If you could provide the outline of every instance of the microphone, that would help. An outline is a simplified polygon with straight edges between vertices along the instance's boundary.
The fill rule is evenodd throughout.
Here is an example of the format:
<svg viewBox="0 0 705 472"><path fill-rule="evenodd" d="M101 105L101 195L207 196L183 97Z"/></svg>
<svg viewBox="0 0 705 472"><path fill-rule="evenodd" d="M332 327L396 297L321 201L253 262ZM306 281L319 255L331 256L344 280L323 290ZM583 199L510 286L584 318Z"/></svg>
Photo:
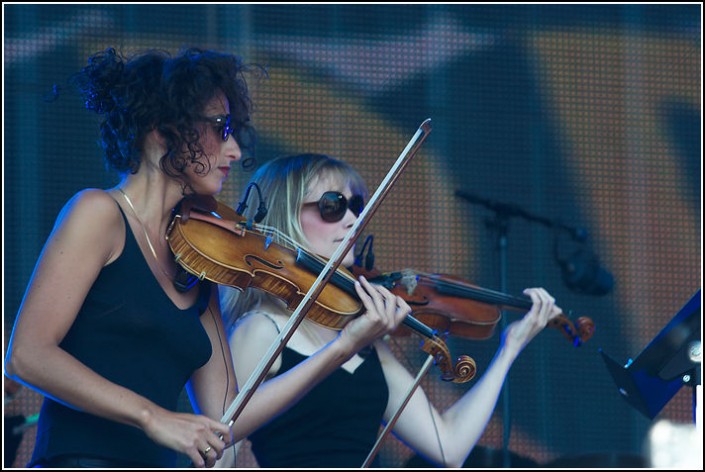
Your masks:
<svg viewBox="0 0 705 472"><path fill-rule="evenodd" d="M362 250L360 253L356 255L354 261L353 265L359 267L363 267L363 263L362 261L363 255Z"/></svg>
<svg viewBox="0 0 705 472"><path fill-rule="evenodd" d="M264 200L260 200L260 203L257 212L254 217L254 221L259 224L266 216L268 212L268 210L266 206L265 205Z"/></svg>
<svg viewBox="0 0 705 472"><path fill-rule="evenodd" d="M254 181L248 185L243 200L239 202L236 212L238 215L242 215L244 211L247 207L247 203L251 189L254 187L257 191L259 199L259 206L257 211L253 219L256 223L260 223L266 216L268 212L265 201L263 197L260 188Z"/></svg>
<svg viewBox="0 0 705 472"><path fill-rule="evenodd" d="M569 257L564 260L559 261L564 282L568 288L578 293L587 295L600 296L606 295L612 291L614 284L614 278L607 270L600 266L597 256L582 245Z"/></svg>
<svg viewBox="0 0 705 472"><path fill-rule="evenodd" d="M363 256L369 243L369 249L365 256L364 268L369 271L374 268L375 257L372 249L373 247L373 235L369 235L366 239L360 252L355 256L354 265L359 267L363 267Z"/></svg>

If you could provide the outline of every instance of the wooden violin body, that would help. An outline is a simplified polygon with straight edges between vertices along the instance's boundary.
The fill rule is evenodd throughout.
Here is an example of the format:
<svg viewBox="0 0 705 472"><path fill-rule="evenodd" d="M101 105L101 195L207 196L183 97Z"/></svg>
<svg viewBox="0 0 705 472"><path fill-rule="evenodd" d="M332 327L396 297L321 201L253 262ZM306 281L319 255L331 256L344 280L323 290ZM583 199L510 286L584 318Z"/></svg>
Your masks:
<svg viewBox="0 0 705 472"><path fill-rule="evenodd" d="M292 309L298 305L315 280L317 276L297 263L297 251L273 243L271 237L257 231L247 229L241 218L234 210L217 201L215 210L207 214L190 211L188 218L181 214L175 215L167 234L168 241L177 262L190 272L200 278L243 290L247 288L257 288L282 299ZM310 320L333 329L342 329L349 320L360 314L363 304L334 284L329 284L320 294L306 316ZM339 267L340 272L350 272Z"/></svg>

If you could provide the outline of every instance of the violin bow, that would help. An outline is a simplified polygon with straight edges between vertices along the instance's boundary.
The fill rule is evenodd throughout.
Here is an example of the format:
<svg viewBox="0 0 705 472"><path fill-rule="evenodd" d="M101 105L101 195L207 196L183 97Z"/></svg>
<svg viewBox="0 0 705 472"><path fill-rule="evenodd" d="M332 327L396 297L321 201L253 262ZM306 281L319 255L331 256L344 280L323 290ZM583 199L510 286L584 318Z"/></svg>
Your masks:
<svg viewBox="0 0 705 472"><path fill-rule="evenodd" d="M397 159L345 237L324 267L277 337L270 346L268 351L242 387L234 400L221 419L221 423L226 423L231 427L266 376L275 360L300 324L322 290L341 264L346 254L350 251L369 221L369 216L374 213L408 163L424 142L431 130L431 118L423 121L407 145Z"/></svg>
<svg viewBox="0 0 705 472"><path fill-rule="evenodd" d="M422 379L428 371L433 363L434 359L434 355L429 355L406 394L403 401L388 422L383 430L379 435L372 449L366 459L360 468L368 468L380 450L382 442L395 425L399 417L419 385Z"/></svg>

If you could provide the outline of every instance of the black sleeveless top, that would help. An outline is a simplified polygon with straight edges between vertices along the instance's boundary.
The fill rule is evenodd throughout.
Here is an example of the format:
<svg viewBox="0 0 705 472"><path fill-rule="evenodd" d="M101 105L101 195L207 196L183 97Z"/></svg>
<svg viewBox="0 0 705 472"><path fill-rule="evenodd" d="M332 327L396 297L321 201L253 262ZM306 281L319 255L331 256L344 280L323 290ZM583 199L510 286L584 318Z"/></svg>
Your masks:
<svg viewBox="0 0 705 472"><path fill-rule="evenodd" d="M75 321L60 346L98 374L143 396L169 411L177 411L179 397L192 373L208 361L212 352L210 341L199 319L206 308L212 287L210 283L201 283L197 303L185 310L179 309L164 292L148 266L121 209L127 230L123 252L114 262L103 268L88 294ZM65 454L76 454L138 463L147 467L174 467L178 456L175 451L156 444L139 428L111 421L68 407L49 398L45 398L40 414L34 451L30 466L42 460Z"/></svg>
<svg viewBox="0 0 705 472"><path fill-rule="evenodd" d="M340 367L314 388L290 409L250 435L252 450L260 466L266 468L340 468L361 467L375 443L388 399L389 392L376 350L372 351L352 374ZM279 374L284 373L307 358L288 347L282 350L282 364Z"/></svg>

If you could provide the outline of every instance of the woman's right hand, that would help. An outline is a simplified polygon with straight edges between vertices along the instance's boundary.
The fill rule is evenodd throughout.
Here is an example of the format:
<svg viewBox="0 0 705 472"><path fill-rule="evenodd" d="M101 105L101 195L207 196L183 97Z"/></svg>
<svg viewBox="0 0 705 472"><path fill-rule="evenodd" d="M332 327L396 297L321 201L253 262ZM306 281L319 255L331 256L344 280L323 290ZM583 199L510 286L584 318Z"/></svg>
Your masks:
<svg viewBox="0 0 705 472"><path fill-rule="evenodd" d="M145 433L154 441L188 456L196 468L213 467L217 460L221 458L225 449L232 445L230 426L205 416L186 413L175 413L161 408L150 414L143 426Z"/></svg>
<svg viewBox="0 0 705 472"><path fill-rule="evenodd" d="M369 283L363 275L355 283L355 289L365 309L364 313L347 324L341 333L341 338L349 340L355 352L367 346L377 339L391 332L411 313L411 309L404 299L392 293L382 286Z"/></svg>

